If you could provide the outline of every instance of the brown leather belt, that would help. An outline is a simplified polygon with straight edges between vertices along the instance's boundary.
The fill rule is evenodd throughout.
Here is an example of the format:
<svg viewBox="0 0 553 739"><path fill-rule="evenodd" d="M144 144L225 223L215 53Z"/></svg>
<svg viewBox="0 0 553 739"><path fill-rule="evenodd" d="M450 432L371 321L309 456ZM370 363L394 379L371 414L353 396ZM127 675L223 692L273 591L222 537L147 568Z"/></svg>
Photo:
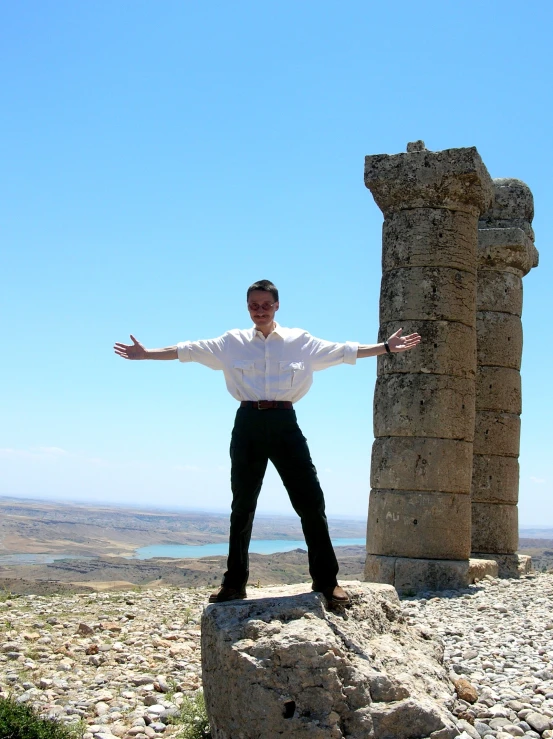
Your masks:
<svg viewBox="0 0 553 739"><path fill-rule="evenodd" d="M274 409L292 409L293 405L291 401L275 401L261 400L259 401L241 401L240 406L242 408L251 408L259 410Z"/></svg>

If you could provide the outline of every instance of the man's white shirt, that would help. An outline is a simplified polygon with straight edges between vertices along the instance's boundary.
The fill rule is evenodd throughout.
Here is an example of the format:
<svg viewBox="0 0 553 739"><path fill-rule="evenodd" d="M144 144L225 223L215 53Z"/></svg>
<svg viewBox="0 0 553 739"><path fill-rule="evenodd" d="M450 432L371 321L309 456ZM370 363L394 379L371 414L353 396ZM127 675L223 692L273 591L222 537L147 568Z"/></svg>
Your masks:
<svg viewBox="0 0 553 739"><path fill-rule="evenodd" d="M245 330L234 329L214 339L181 342L177 345L178 359L182 362L197 362L216 370L223 370L228 391L237 400L285 400L295 403L307 393L313 383L313 373L342 363L355 364L357 358L358 342L333 343L316 338L302 329L281 327L277 324L267 338L253 327Z"/></svg>

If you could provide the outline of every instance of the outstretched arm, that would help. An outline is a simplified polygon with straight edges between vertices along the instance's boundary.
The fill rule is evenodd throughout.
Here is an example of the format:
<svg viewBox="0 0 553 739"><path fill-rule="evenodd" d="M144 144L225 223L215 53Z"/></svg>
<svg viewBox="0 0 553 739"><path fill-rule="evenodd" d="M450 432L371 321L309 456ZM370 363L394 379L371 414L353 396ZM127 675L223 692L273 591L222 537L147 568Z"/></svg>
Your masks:
<svg viewBox="0 0 553 739"><path fill-rule="evenodd" d="M420 343L421 339L420 335L416 333L401 337L402 329L399 329L386 340L390 351L387 351L384 343L372 345L359 345L357 357L362 358L382 355L388 353L397 353L406 351L415 347Z"/></svg>
<svg viewBox="0 0 553 739"><path fill-rule="evenodd" d="M147 349L132 335L129 336L133 342L132 346L120 343L115 343L114 348L115 353L126 359L133 360L175 360L178 358L176 346L152 349Z"/></svg>

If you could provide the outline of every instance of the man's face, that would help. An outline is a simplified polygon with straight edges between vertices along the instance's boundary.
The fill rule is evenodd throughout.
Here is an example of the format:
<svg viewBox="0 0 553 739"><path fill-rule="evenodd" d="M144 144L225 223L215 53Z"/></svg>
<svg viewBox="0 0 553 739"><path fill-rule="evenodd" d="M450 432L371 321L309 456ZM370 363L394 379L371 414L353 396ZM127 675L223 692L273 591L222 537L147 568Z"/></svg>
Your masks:
<svg viewBox="0 0 553 739"><path fill-rule="evenodd" d="M250 293L248 297L248 308L250 316L256 327L260 330L270 328L272 329L275 314L279 307L279 303L275 301L271 293L267 291L257 290Z"/></svg>

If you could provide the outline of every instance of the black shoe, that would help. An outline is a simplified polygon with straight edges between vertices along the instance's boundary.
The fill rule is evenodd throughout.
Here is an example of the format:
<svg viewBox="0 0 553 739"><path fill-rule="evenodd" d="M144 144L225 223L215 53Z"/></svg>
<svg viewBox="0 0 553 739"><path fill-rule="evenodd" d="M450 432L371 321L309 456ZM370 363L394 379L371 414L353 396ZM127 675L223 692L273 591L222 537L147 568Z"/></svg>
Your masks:
<svg viewBox="0 0 553 739"><path fill-rule="evenodd" d="M233 588L222 585L219 590L212 593L209 597L209 603L218 603L247 598L246 597L246 591L244 588L238 589Z"/></svg>
<svg viewBox="0 0 553 739"><path fill-rule="evenodd" d="M349 596L343 588L337 584L321 588L317 587L314 584L312 589L317 592L321 592L329 605L349 605L351 601Z"/></svg>

